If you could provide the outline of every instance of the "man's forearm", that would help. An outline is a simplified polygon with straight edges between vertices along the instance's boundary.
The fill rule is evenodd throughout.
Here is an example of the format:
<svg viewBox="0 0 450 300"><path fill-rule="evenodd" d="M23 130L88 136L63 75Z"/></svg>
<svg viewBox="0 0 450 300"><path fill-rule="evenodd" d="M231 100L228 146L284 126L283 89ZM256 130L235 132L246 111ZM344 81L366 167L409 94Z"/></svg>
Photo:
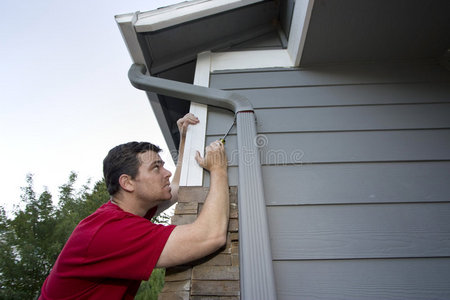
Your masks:
<svg viewBox="0 0 450 300"><path fill-rule="evenodd" d="M156 213L157 215L159 214L170 207L178 201L179 184L180 180L182 165L183 157L185 142L185 136L181 136L179 148L179 153L178 155L176 169L174 174L170 185L171 189L171 192L172 196L170 200L159 205Z"/></svg>
<svg viewBox="0 0 450 300"><path fill-rule="evenodd" d="M171 201L173 202L177 202L178 196L178 192L181 174L181 172L183 161L184 152L186 136L181 134L180 141L178 155L176 168L171 183L172 193L172 197Z"/></svg>
<svg viewBox="0 0 450 300"><path fill-rule="evenodd" d="M196 159L199 165L210 172L210 189L202 209L197 219L192 224L180 225L175 228L170 236L158 261L157 266L163 267L172 266L185 263L205 256L215 251L224 245L227 240L227 233L229 214L229 192L227 172L227 160L224 146L220 141L215 141L206 147L205 156L203 159L198 151L196 157Z"/></svg>
<svg viewBox="0 0 450 300"><path fill-rule="evenodd" d="M210 185L210 189L201 212L197 220L202 224L207 232L205 234L215 237L220 236L226 237L227 227L228 229L229 213L229 190L227 174L227 169L224 170L212 171L210 177L211 178Z"/></svg>
<svg viewBox="0 0 450 300"><path fill-rule="evenodd" d="M176 226L169 238L159 259L157 265L159 267L168 267L186 263L200 258L210 254L226 244L229 213L229 203L227 175L226 170L222 172L211 172L211 182L210 191L203 207L196 221L190 224Z"/></svg>

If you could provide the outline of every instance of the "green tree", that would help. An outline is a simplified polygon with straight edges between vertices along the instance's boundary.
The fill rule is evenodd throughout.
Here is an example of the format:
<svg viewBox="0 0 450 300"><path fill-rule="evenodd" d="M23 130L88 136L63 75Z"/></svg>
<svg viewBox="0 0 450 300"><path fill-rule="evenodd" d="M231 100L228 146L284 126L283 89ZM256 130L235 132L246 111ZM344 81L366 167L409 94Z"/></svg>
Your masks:
<svg viewBox="0 0 450 300"><path fill-rule="evenodd" d="M143 281L141 284L137 294L134 300L157 300L158 296L164 285L165 269L160 268L154 269L149 280L147 281Z"/></svg>
<svg viewBox="0 0 450 300"><path fill-rule="evenodd" d="M26 186L22 188L21 205L17 206L13 214L12 218L8 218L4 208L0 206L0 299L32 299L36 296L62 248L77 224L107 201L109 197L104 181L97 181L91 189L89 181L79 189L75 188L77 176L73 171L69 176L68 182L59 187L60 196L57 206L53 205L52 196L46 189L39 196L35 193L33 185L33 175L29 174L26 177ZM135 299L156 299L159 292L162 288L164 281L164 269L156 269L149 280L143 282ZM152 220L159 223L167 223L168 218L165 214Z"/></svg>
<svg viewBox="0 0 450 300"><path fill-rule="evenodd" d="M34 191L32 175L26 175L27 186L23 188L22 201L24 205L23 209L16 209L13 220L7 219L2 207L2 220L3 226L5 227L2 233L1 253L3 262L1 266L2 280L2 292L7 289L6 297L23 298L34 295L42 283L42 278L47 275L57 255L57 251L53 246L53 237L52 230L56 224L51 194L46 190L38 197Z"/></svg>

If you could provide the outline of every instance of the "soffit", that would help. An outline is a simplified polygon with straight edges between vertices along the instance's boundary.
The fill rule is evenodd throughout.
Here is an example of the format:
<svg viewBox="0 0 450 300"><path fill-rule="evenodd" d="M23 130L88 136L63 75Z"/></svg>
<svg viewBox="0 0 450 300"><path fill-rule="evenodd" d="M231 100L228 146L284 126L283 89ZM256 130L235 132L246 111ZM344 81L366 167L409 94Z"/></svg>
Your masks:
<svg viewBox="0 0 450 300"><path fill-rule="evenodd" d="M315 0L300 66L305 66L317 64L389 60L404 60L438 58L442 56L450 46L450 1L446 0L379 0L375 1L367 0Z"/></svg>
<svg viewBox="0 0 450 300"><path fill-rule="evenodd" d="M182 24L159 30L150 32L139 32L138 34L147 64L150 68L152 74L156 74L195 60L198 53L205 51L215 51L231 49L247 43L253 40L258 41L262 37L266 37L272 41L274 36L278 37L279 27L279 9L278 4L274 1L265 1L254 4L190 21ZM282 44L280 40L278 43L272 43L274 48L281 48Z"/></svg>

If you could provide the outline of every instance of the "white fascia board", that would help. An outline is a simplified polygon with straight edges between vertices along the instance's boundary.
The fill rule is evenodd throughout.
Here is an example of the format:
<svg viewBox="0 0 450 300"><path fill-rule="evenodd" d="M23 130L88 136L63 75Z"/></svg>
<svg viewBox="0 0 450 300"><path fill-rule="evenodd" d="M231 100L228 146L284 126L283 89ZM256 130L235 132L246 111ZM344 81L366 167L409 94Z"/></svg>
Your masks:
<svg viewBox="0 0 450 300"><path fill-rule="evenodd" d="M129 13L131 14L126 14L115 16L116 21L130 55L133 63L145 65L145 61L143 53L139 45L134 25L137 19L137 13ZM164 116L163 109L159 101L152 101L151 99L149 101L160 128L165 139L167 145L171 153L173 153L176 151L176 147L171 138L171 132L168 126L166 121L159 116ZM148 73L148 66L147 68L147 75Z"/></svg>
<svg viewBox="0 0 450 300"><path fill-rule="evenodd" d="M188 1L175 5L148 12L141 13L138 15L138 19L135 25L137 32L149 32L154 31L187 22L233 9L259 2L263 0L198 0L196 1Z"/></svg>
<svg viewBox="0 0 450 300"><path fill-rule="evenodd" d="M116 23L117 23L123 39L126 45L133 62L145 65L145 61L143 53L140 46L138 42L137 35L135 29L135 25L137 18L138 13L131 13L127 14L119 15L115 16Z"/></svg>
<svg viewBox="0 0 450 300"><path fill-rule="evenodd" d="M203 182L203 169L198 164L195 159L196 150L203 156L204 154L206 136L207 114L207 105L191 102L190 107L190 113L192 113L199 118L199 123L193 126L189 126L186 135L185 148L183 158L180 180L180 186L202 186ZM198 54L194 79L194 85L209 87L210 70L211 62L211 52L205 52Z"/></svg>

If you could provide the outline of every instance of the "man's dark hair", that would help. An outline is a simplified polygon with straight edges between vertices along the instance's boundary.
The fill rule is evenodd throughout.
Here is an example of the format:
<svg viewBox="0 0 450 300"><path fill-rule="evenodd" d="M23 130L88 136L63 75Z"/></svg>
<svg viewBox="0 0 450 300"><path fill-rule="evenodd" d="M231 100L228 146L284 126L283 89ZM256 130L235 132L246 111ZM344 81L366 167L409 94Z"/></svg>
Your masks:
<svg viewBox="0 0 450 300"><path fill-rule="evenodd" d="M137 175L139 167L141 163L138 158L138 154L150 151L158 153L162 150L157 146L147 142L130 142L119 145L111 149L103 161L103 173L108 192L111 196L120 190L119 178L122 174L126 174L133 178Z"/></svg>

